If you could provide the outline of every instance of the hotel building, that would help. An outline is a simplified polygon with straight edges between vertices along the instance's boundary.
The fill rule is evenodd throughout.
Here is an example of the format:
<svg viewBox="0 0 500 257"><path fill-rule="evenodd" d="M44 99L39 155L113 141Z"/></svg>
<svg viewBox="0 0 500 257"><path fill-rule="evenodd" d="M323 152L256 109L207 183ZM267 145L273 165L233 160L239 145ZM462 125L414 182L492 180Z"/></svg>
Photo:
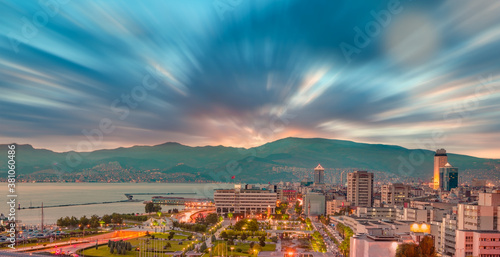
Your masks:
<svg viewBox="0 0 500 257"><path fill-rule="evenodd" d="M241 187L241 185L235 185L235 189L217 189L214 193L214 201L217 214L224 214L231 213L244 214L244 216L252 214L260 214L265 213L270 210L271 214L275 213L277 198L277 193L272 190L254 189L246 189Z"/></svg>

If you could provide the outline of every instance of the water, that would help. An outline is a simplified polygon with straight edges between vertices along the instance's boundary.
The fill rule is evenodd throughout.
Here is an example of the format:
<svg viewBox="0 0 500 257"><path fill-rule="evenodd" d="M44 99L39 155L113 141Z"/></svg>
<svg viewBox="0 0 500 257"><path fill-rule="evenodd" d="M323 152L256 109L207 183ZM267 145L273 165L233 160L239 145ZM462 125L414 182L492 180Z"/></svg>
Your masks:
<svg viewBox="0 0 500 257"><path fill-rule="evenodd" d="M184 183L117 183L110 184L104 183L20 183L16 185L17 193L17 202L22 207L37 206L41 206L42 202L44 206L68 204L98 202L126 200L125 193L166 193L170 192L181 193L196 193L196 195L171 195L173 196L195 198L213 198L213 189L222 188L230 188L235 187L231 184L206 184L196 183L192 184ZM96 214L100 216L114 212L121 213L144 213L144 205L142 201L139 202L121 202L117 203L62 207L50 208L44 208L44 224L55 224L58 218L68 216L74 216L78 218L84 215L90 216ZM40 224L41 218L41 209L24 209L18 210L16 207L16 220L21 220L21 223L26 224L35 225ZM8 215L8 207L6 203L0 204L0 213ZM150 200L153 195L136 195L133 199ZM162 206L162 210L166 210L176 208L180 209L183 206ZM5 195L7 195L7 183L0 183L1 187L5 189Z"/></svg>

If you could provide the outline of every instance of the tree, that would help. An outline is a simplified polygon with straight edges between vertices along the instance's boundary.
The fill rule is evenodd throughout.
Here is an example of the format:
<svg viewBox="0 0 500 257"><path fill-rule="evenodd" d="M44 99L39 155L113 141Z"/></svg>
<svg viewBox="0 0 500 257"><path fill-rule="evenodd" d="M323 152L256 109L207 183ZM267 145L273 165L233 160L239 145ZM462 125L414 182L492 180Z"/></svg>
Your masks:
<svg viewBox="0 0 500 257"><path fill-rule="evenodd" d="M112 221L112 220L110 215L104 215L102 218L102 222L103 220L106 224L110 224Z"/></svg>
<svg viewBox="0 0 500 257"><path fill-rule="evenodd" d="M259 240L259 244L262 248L263 247L266 245L265 241L261 240L260 242Z"/></svg>
<svg viewBox="0 0 500 257"><path fill-rule="evenodd" d="M435 257L436 255L436 253L434 245L434 240L429 236L424 236L420 242L419 245L420 250L422 257Z"/></svg>
<svg viewBox="0 0 500 257"><path fill-rule="evenodd" d="M419 255L418 247L416 244L410 243L412 244L405 244L407 243L399 245L396 251L396 257L418 257Z"/></svg>
<svg viewBox="0 0 500 257"><path fill-rule="evenodd" d="M160 212L162 208L158 205L151 202L150 202L145 205L145 212L148 213L156 212Z"/></svg>
<svg viewBox="0 0 500 257"><path fill-rule="evenodd" d="M121 215L117 213L113 213L111 216L111 219L112 223L121 224L123 221L123 219Z"/></svg>
<svg viewBox="0 0 500 257"><path fill-rule="evenodd" d="M100 223L99 224L100 219L98 215L92 215L89 221L89 224L91 228L95 228L99 227Z"/></svg>
<svg viewBox="0 0 500 257"><path fill-rule="evenodd" d="M175 235L175 232L171 232L173 231L169 232L169 234L168 239L171 240L172 240Z"/></svg>
<svg viewBox="0 0 500 257"><path fill-rule="evenodd" d="M203 242L200 247L199 250L200 252L204 252L207 248L206 242Z"/></svg>
<svg viewBox="0 0 500 257"><path fill-rule="evenodd" d="M240 238L242 239L240 240L246 240L248 236L247 237L246 233L242 233L244 234L241 234Z"/></svg>
<svg viewBox="0 0 500 257"><path fill-rule="evenodd" d="M79 221L79 225L81 230L82 230L89 224L89 220L85 215L81 217Z"/></svg>
<svg viewBox="0 0 500 257"><path fill-rule="evenodd" d="M214 224L218 222L218 217L216 213L211 213L206 216L205 221L208 224Z"/></svg>

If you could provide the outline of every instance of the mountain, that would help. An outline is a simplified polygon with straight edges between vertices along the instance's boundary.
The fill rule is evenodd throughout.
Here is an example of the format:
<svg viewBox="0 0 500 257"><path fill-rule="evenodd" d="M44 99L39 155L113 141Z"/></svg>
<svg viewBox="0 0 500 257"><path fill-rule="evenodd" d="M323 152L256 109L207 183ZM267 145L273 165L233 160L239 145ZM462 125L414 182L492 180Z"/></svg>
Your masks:
<svg viewBox="0 0 500 257"><path fill-rule="evenodd" d="M320 162L324 168L350 168L381 171L407 177L431 178L433 168L433 151L417 149L407 149L399 146L389 145L358 143L350 141L316 138L285 138L250 149L219 146L192 147L172 142L151 146L137 146L107 150L101 150L85 153L68 152L64 153L58 153L43 149L35 149L29 145L17 145L16 158L19 173L26 174L47 170L61 170L65 172L79 172L84 169L90 169L97 166L115 162L117 167L133 170L148 171L157 171L167 174L177 174L210 180L229 182L232 176L237 177L239 181L249 182L286 181L298 178L291 172L273 172L273 167L295 167L312 169ZM455 154L448 154L448 160L454 166L459 167L460 171L468 169L475 170L485 170L497 175L500 173L500 159L487 159ZM4 157L0 161L0 166L5 172L6 161ZM6 149L6 145L0 145L0 149Z"/></svg>

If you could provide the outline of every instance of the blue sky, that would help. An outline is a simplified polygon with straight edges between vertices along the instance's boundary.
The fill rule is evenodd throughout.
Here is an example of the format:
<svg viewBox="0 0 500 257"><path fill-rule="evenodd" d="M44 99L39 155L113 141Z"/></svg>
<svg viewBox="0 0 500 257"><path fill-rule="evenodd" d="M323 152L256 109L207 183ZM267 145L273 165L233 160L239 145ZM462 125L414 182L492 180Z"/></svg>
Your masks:
<svg viewBox="0 0 500 257"><path fill-rule="evenodd" d="M372 143L395 144L410 148L445 148L452 152L500 159L500 1L337 1L261 0L105 1L2 1L0 11L0 142L29 143L36 147L60 151L77 150L82 151L123 146L159 144L170 140L189 145L224 145L250 147L285 137L323 137Z"/></svg>

